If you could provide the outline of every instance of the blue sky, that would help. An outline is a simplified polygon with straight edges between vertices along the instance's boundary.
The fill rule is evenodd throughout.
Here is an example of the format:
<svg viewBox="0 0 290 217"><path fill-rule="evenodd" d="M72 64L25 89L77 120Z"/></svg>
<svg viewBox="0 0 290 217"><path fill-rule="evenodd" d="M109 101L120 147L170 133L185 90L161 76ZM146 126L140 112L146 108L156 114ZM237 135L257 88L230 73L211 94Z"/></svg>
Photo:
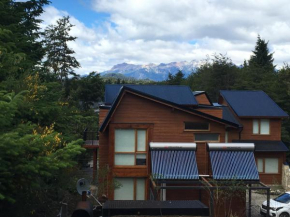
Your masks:
<svg viewBox="0 0 290 217"><path fill-rule="evenodd" d="M85 24L86 26L91 27L92 25L96 25L103 22L109 18L110 14L107 13L97 12L92 9L92 2L89 0L50 0L51 2L50 6L51 5L53 6L59 10L66 11L77 19Z"/></svg>
<svg viewBox="0 0 290 217"><path fill-rule="evenodd" d="M269 41L269 48L274 53L275 63L280 67L286 62L290 62L290 7L289 0L257 0L253 1L249 0L242 1L238 0L214 0L208 1L198 0L81 0L52 0L50 5L45 7L45 11L41 17L44 21L40 27L44 28L48 25L56 23L57 19L69 15L74 26L70 33L78 39L68 44L75 52L75 56L80 63L82 67L75 71L80 74L87 74L92 71L102 72L111 68L115 65L124 62L144 65L150 63L154 64L185 61L194 61L199 62L215 53L227 54L237 66L250 58L251 52L254 48L258 33L264 39ZM278 10L277 5L283 5Z"/></svg>

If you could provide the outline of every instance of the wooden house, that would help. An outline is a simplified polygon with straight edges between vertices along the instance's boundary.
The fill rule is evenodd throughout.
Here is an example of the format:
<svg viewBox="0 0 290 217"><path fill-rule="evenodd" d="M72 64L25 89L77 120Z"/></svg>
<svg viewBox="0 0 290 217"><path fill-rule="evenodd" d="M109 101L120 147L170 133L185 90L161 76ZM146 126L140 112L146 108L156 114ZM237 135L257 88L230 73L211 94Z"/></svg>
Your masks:
<svg viewBox="0 0 290 217"><path fill-rule="evenodd" d="M160 186L167 186L167 190L159 190L158 200L199 200L209 205L209 197L201 194L201 190L181 188L176 190L172 186L178 185L187 186L187 183L181 181L196 180L207 178L214 180L235 180L257 181L267 184L280 184L282 177L282 165L285 160L285 155L288 149L281 140L281 121L289 116L263 91L220 91L218 103L212 103L205 91L192 92L188 86L148 85L106 85L105 96L105 104L100 107L99 122L100 127L99 138L99 168L110 168L108 176L110 180L117 180L122 187L108 192L108 200L147 200L152 199L151 180L166 180Z"/></svg>

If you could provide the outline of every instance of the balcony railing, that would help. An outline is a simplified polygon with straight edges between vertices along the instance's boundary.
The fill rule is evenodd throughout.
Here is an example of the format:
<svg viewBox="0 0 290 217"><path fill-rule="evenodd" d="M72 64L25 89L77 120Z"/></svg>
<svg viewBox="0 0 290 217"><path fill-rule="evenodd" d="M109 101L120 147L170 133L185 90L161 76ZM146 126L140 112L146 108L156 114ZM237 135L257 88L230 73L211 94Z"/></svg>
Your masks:
<svg viewBox="0 0 290 217"><path fill-rule="evenodd" d="M84 145L90 146L90 145L94 146L99 145L99 136L97 131L88 131L88 129L85 129L84 133L83 134Z"/></svg>

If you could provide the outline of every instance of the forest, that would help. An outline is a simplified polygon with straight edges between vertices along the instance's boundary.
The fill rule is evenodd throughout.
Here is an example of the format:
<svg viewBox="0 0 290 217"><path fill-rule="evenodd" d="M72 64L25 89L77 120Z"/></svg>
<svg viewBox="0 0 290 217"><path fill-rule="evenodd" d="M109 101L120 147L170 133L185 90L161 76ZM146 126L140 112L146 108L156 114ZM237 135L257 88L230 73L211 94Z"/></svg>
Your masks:
<svg viewBox="0 0 290 217"><path fill-rule="evenodd" d="M235 65L227 55L219 54L213 54L205 58L204 63L192 73L189 77L185 78L182 71L169 75L167 80L159 83L155 82L134 80L103 78L96 72L88 72L88 76L81 77L75 73L75 69L82 67L73 55L74 51L68 47L67 43L76 39L69 34L72 25L68 17L64 17L58 20L56 25L48 26L44 31L38 26L42 22L38 17L44 10L44 6L49 4L49 0L34 0L22 2L17 2L10 0L0 0L0 153L0 213L4 216L56 216L59 211L61 201L75 207L74 201L77 196L75 185L79 177L78 172L83 163L86 152L82 145L83 132L87 128L93 131L98 131L98 117L95 111L97 103L102 101L104 93L104 84L109 83L119 83L183 85L188 85L193 90L203 90L207 92L213 101L217 101L218 91L235 89L244 90L263 90L287 112L290 113L290 66L286 63L280 68L276 67L274 61L274 54L269 52L268 43L258 35L256 44L253 48L252 56L240 66ZM289 142L290 125L288 119L283 122L282 141Z"/></svg>

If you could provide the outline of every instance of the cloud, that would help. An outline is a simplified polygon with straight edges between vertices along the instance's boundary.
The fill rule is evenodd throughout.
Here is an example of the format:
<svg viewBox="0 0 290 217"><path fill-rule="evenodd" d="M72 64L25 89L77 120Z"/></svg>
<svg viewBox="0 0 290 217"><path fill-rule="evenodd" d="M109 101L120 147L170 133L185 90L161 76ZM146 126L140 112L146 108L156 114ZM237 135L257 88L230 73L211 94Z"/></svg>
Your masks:
<svg viewBox="0 0 290 217"><path fill-rule="evenodd" d="M274 52L275 64L281 65L289 59L290 35L290 5L287 0L278 0L274 1L266 0L246 1L230 0L177 0L91 0L92 8L98 13L106 13L110 16L101 22L93 20L90 28L66 11L61 11L51 6L45 8L45 12L41 17L44 21L41 28L54 23L62 16L71 15L71 23L76 26L70 31L72 35L77 37L76 41L72 42L68 45L74 49L76 57L83 67L75 71L81 74L87 74L91 71L104 71L110 69L113 65L124 62L139 64L156 63L189 60L201 60L214 53L227 54L237 65L242 64L244 60L249 58L254 48L258 33L269 42L270 51ZM277 5L282 6L276 11ZM95 27L93 23L99 23Z"/></svg>

